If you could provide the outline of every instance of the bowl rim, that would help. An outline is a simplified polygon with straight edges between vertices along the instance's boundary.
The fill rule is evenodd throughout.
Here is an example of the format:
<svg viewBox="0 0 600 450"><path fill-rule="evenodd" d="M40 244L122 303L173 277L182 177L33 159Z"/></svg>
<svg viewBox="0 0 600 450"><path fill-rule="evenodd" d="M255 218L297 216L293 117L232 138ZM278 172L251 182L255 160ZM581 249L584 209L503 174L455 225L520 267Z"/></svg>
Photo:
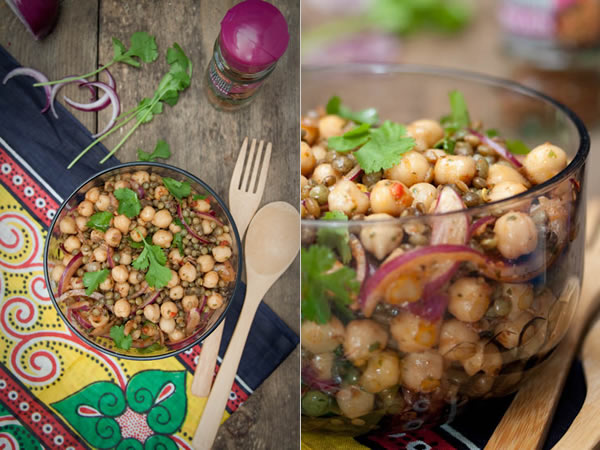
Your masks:
<svg viewBox="0 0 600 450"><path fill-rule="evenodd" d="M456 214L475 214L486 211L491 207L501 207L522 201L531 196L536 196L558 185L571 176L583 166L586 161L590 151L590 138L586 127L582 120L569 108L548 95L511 80L477 72L431 65L409 64L375 64L347 63L331 66L302 65L301 71L313 74L321 73L332 74L355 74L381 76L393 74L434 75L459 78L492 87L501 88L545 102L563 113L575 127L579 135L579 146L574 158L563 170L548 180L514 196L503 199L464 209L442 213L429 213L420 217L441 217ZM302 226L333 227L344 225L349 225L347 221L335 220L301 219ZM415 216L408 216L366 221L365 219L351 221L353 225L360 225L382 223L396 223L415 219Z"/></svg>
<svg viewBox="0 0 600 450"><path fill-rule="evenodd" d="M183 169L162 162L150 162L134 161L119 164L103 170L94 174L78 185L68 197L61 204L48 228L43 254L43 266L44 276L49 296L57 312L68 328L72 331L83 341L98 351L117 358L140 361L152 361L175 356L202 342L218 327L228 313L235 297L239 293L242 282L242 272L244 267L243 248L237 227L227 206L217 193L206 183L198 177ZM189 344L174 351L158 355L134 355L122 354L102 347L82 334L64 315L51 289L48 267L48 256L50 237L51 232L55 227L62 211L73 197L87 184L112 171L141 166L145 167L149 166L172 170L192 180L203 187L217 202L224 212L233 231L238 250L238 260L235 285L224 311L208 331Z"/></svg>

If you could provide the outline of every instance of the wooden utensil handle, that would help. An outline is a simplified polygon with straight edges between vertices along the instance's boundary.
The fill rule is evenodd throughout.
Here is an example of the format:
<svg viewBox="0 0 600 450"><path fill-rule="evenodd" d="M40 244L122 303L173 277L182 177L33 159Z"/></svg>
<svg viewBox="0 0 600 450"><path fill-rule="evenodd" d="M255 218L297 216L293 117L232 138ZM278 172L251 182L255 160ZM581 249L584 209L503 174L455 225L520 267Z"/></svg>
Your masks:
<svg viewBox="0 0 600 450"><path fill-rule="evenodd" d="M600 405L592 403L586 403L582 408L568 430L553 448L553 450L591 449L596 447L600 439L600 430L598 427L598 417L600 417Z"/></svg>
<svg viewBox="0 0 600 450"><path fill-rule="evenodd" d="M199 424L196 430L192 443L194 449L210 449L216 436L234 380L252 322L260 301L260 295L257 299L257 294L247 293L246 298L235 329L211 391Z"/></svg>
<svg viewBox="0 0 600 450"><path fill-rule="evenodd" d="M208 336L203 343L198 363L195 371L191 389L192 394L201 397L208 397L211 388L215 366L224 328L225 320L223 320L219 326Z"/></svg>

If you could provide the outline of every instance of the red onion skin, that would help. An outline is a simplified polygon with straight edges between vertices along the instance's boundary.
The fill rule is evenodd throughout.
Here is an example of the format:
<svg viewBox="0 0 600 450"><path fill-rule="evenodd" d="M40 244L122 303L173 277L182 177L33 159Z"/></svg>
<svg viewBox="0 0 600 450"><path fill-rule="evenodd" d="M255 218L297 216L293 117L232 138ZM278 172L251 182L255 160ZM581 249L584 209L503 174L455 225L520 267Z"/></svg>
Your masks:
<svg viewBox="0 0 600 450"><path fill-rule="evenodd" d="M28 76L34 78L38 82L44 83L49 81L45 75L35 69L20 67L10 71L5 77L2 82L4 85L9 80L15 76L23 75ZM45 113L50 108L51 86L43 86L46 98L46 104L40 112Z"/></svg>
<svg viewBox="0 0 600 450"><path fill-rule="evenodd" d="M92 138L96 138L102 135L108 131L113 127L116 122L116 120L119 115L121 110L120 105L120 100L115 90L105 83L99 82L89 82L83 86L92 86L97 87L103 89L110 99L113 107L112 115L110 120L103 130L93 135L92 134Z"/></svg>
<svg viewBox="0 0 600 450"><path fill-rule="evenodd" d="M488 137L470 128L468 131L478 137L482 142L490 147L499 155L508 161L514 166L518 169L522 167L521 162L506 148L502 145Z"/></svg>
<svg viewBox="0 0 600 450"><path fill-rule="evenodd" d="M7 0L5 1L36 40L42 39L52 31L57 21L59 10L59 0Z"/></svg>
<svg viewBox="0 0 600 450"><path fill-rule="evenodd" d="M208 244L211 243L207 240L199 236L187 223L184 218L180 204L178 204L177 208L178 216L180 220L190 235L197 239L198 239L198 241L204 244Z"/></svg>
<svg viewBox="0 0 600 450"><path fill-rule="evenodd" d="M212 214L211 213L207 213L196 211L195 212L196 214L206 220L211 221L216 223L220 226L224 226L223 222L222 222Z"/></svg>
<svg viewBox="0 0 600 450"><path fill-rule="evenodd" d="M471 225L469 232L469 237L472 237L479 228L485 225L495 222L496 218L497 217L491 216L486 216L479 219Z"/></svg>
<svg viewBox="0 0 600 450"><path fill-rule="evenodd" d="M444 314L449 301L448 296L439 292L437 292L430 295L424 295L421 301L408 304L407 308L411 313L421 317L431 322L436 322L440 320Z"/></svg>
<svg viewBox="0 0 600 450"><path fill-rule="evenodd" d="M57 293L59 297L63 294L63 289L67 286L71 279L73 275L77 270L83 263L83 253L78 253L77 255L73 256L67 265L59 281L57 288Z"/></svg>

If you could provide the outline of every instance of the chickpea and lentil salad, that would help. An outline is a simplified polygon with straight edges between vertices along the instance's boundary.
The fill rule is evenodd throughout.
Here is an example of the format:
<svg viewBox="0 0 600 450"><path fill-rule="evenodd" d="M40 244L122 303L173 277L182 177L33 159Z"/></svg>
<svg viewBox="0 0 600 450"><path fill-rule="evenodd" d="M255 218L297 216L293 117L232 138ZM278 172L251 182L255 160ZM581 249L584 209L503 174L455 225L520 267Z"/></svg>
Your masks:
<svg viewBox="0 0 600 450"><path fill-rule="evenodd" d="M463 404L470 398L509 394L526 370L554 348L564 333L559 324L567 309L559 297L566 284L564 264L557 264L578 228L574 223L579 187L575 180L568 180L543 195L481 209L487 203L508 199L552 178L568 166L567 155L561 148L546 142L530 150L522 142L506 140L495 130L486 130L480 122L472 121L461 92L450 92L450 114L440 120L418 119L406 126L388 121L380 122L375 109L353 112L333 96L327 105L302 117L301 167L302 261L302 400L303 426L317 428L370 427L385 415L396 415L409 427L436 420L452 404Z"/></svg>
<svg viewBox="0 0 600 450"><path fill-rule="evenodd" d="M143 353L169 348L178 348L190 342L204 330L212 314L220 310L230 294L237 273L231 263L233 242L231 231L225 220L219 217L211 205L212 198L195 192L188 181L180 181L143 170L112 175L102 185L89 189L80 203L61 218L58 224L57 248L49 278L55 284L58 301L70 322L86 335L111 339L117 348L127 350L134 348Z"/></svg>

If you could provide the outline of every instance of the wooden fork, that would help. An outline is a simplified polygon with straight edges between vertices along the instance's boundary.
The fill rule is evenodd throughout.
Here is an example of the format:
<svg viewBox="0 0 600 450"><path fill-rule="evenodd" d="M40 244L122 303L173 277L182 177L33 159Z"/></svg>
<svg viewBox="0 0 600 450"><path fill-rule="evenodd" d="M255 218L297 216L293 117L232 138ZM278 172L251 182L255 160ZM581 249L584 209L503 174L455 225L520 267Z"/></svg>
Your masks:
<svg viewBox="0 0 600 450"><path fill-rule="evenodd" d="M520 389L487 444L484 450L502 450L539 449L543 444L568 373L590 314L598 305L597 299L599 290L595 281L600 271L600 200L588 201L584 280L578 305L566 335L547 364L536 376L529 379Z"/></svg>
<svg viewBox="0 0 600 450"><path fill-rule="evenodd" d="M250 221L254 215L259 205L264 192L268 172L272 146L270 142L266 145L265 156L261 159L264 143L262 139L256 151L256 139L252 140L249 153L247 158L248 137L244 139L231 179L229 191L229 207L240 236L240 240L243 240L244 235ZM210 392L217 358L224 327L225 320L217 327L203 343L202 349L191 387L191 391L194 395L207 398Z"/></svg>

